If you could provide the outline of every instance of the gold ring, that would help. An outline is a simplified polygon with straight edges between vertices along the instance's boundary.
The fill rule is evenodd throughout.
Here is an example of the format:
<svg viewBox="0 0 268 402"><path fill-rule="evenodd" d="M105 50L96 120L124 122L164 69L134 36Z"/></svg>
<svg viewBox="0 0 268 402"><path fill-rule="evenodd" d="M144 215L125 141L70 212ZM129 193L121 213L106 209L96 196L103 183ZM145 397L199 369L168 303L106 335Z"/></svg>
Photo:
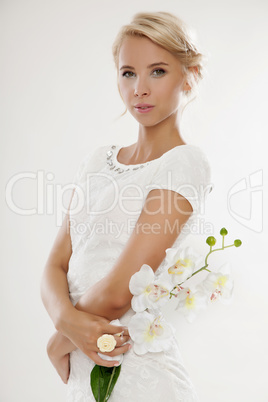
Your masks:
<svg viewBox="0 0 268 402"><path fill-rule="evenodd" d="M119 333L116 333L114 336L122 337L124 333L124 331L123 331Z"/></svg>
<svg viewBox="0 0 268 402"><path fill-rule="evenodd" d="M104 334L98 338L97 341L97 346L101 352L110 352L114 350L116 345L116 341L113 335L108 334Z"/></svg>

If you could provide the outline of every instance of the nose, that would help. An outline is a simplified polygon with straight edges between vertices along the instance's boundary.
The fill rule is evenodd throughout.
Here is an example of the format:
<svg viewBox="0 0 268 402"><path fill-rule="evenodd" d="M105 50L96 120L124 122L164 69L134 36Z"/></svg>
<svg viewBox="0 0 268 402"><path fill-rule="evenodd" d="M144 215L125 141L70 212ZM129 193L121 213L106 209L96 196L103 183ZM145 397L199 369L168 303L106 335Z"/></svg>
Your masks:
<svg viewBox="0 0 268 402"><path fill-rule="evenodd" d="M143 96L149 95L150 91L144 80L143 81L139 80L137 80L136 83L134 90L134 96L138 97Z"/></svg>
<svg viewBox="0 0 268 402"><path fill-rule="evenodd" d="M149 94L149 92L147 91L139 91L135 89L134 94L137 98L138 95L138 97L143 96L145 96Z"/></svg>

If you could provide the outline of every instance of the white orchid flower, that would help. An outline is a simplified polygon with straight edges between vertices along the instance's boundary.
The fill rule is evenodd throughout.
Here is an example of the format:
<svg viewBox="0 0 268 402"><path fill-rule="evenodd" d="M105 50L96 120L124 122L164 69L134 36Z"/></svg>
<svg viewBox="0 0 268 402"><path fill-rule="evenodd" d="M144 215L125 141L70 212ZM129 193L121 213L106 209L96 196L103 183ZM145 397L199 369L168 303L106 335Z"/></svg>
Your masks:
<svg viewBox="0 0 268 402"><path fill-rule="evenodd" d="M133 348L134 352L139 355L143 355L148 352L158 352L169 349L171 346L171 342L174 331L172 327L165 321L161 313L156 314L155 312L150 313L146 311L140 313L136 313L131 319L128 325L129 334L134 343Z"/></svg>
<svg viewBox="0 0 268 402"><path fill-rule="evenodd" d="M210 272L205 279L202 284L203 288L209 293L209 299L212 303L218 300L225 304L230 303L232 297L233 287L233 280L230 275L230 266L227 262L226 264L219 268L218 272Z"/></svg>
<svg viewBox="0 0 268 402"><path fill-rule="evenodd" d="M118 361L120 365L122 364L123 360L123 354L122 354L115 356L110 356L100 353L97 354L103 359L107 361L110 361L114 360ZM119 320L120 319L116 319L111 321L110 324L115 325L121 326L122 325Z"/></svg>
<svg viewBox="0 0 268 402"><path fill-rule="evenodd" d="M181 289L176 296L178 303L176 310L180 310L184 315L189 322L193 322L199 310L206 308L207 304L207 294L203 291L201 287L197 286L196 289L192 290L189 288L185 288Z"/></svg>
<svg viewBox="0 0 268 402"><path fill-rule="evenodd" d="M191 276L200 258L190 247L183 249L176 249L170 248L166 249L166 261L169 267L167 272L171 275L172 281L174 285L183 283L185 281Z"/></svg>
<svg viewBox="0 0 268 402"><path fill-rule="evenodd" d="M136 312L141 312L148 308L155 309L163 305L168 299L169 293L172 287L172 285L168 279L168 277L164 275L156 279L154 272L150 266L146 264L143 264L139 271L132 276L130 280L129 286L130 292L134 295L131 301L132 309Z"/></svg>

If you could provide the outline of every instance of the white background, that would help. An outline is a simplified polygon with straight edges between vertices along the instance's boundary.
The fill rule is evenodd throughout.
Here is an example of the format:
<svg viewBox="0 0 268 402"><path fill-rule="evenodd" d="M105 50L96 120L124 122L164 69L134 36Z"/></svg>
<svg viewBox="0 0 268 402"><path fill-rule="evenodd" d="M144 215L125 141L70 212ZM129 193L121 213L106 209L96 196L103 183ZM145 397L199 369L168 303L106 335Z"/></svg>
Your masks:
<svg viewBox="0 0 268 402"><path fill-rule="evenodd" d="M267 370L267 227L265 219L267 201L264 184L267 179L267 75L268 64L267 49L267 4L265 0L188 1L157 0L137 1L35 0L2 0L1 5L1 152L1 246L1 373L0 400L4 402L60 402L65 400L65 388L46 357L46 343L53 330L53 326L41 302L39 288L42 272L59 226L56 210L49 211L47 199L51 200L57 189L71 182L80 160L94 147L113 143L127 145L136 142L138 127L131 115L115 120L125 109L117 92L116 73L112 58L111 47L119 28L130 21L134 13L141 11L169 11L175 13L193 28L203 51L208 55L207 74L200 86L200 96L185 109L182 121L182 131L185 141L202 147L209 159L212 167L214 189L207 200L206 221L212 225L215 236L219 239L218 231L224 225L229 231L227 243L241 237L243 245L240 249L231 248L210 260L218 265L228 260L232 262L235 282L234 302L231 306L214 305L200 315L193 324L189 324L179 314L175 324L185 364L199 393L201 402L263 402L268 400ZM7 184L14 175L25 172L44 175L44 203L39 199L40 212L24 216L11 210L4 198ZM12 191L13 202L21 208L29 209L37 207L37 180L27 178L17 182ZM200 236L193 236L193 241L201 252L207 252L205 226ZM237 183L243 191L235 187L231 198L230 191ZM70 191L64 195L67 207Z"/></svg>

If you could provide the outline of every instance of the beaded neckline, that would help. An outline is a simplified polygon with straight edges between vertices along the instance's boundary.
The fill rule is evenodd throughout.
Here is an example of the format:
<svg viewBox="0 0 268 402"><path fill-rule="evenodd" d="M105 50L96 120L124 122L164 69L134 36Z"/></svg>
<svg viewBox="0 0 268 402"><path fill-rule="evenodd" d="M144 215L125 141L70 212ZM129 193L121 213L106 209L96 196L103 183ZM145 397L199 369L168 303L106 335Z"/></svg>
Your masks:
<svg viewBox="0 0 268 402"><path fill-rule="evenodd" d="M116 151L118 152L113 151L116 149L116 145L112 145L111 148L111 149L106 152L107 158L107 163L110 168L110 170L112 170L118 173L122 173L126 171L135 170L137 170L143 168L151 163L153 161L149 161L145 163L134 165L124 165L117 161L116 157L118 153L120 148ZM115 165L119 165L120 167L118 167ZM126 167L122 167L120 166L124 166Z"/></svg>
<svg viewBox="0 0 268 402"><path fill-rule="evenodd" d="M168 154L175 149L179 147L181 148L194 146L193 145L187 144L182 144L184 145L179 145L174 147L167 151L158 158L152 160L144 163L131 165L125 165L121 163L117 160L117 154L119 153L120 147L118 146L117 152L115 151L117 147L116 145L113 145L109 148L111 149L106 152L107 157L107 161L106 161L110 169L118 173L122 173L127 171L131 171L141 169L156 161L160 160L164 155Z"/></svg>

